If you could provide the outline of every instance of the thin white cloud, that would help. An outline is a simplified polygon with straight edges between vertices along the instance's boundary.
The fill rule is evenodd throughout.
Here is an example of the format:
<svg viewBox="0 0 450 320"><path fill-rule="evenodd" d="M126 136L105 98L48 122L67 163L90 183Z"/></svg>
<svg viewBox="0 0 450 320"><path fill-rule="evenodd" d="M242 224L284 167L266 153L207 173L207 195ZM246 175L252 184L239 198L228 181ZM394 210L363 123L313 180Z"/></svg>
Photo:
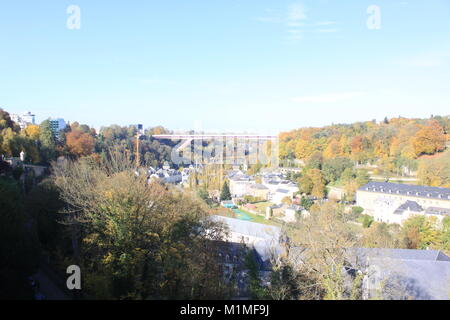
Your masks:
<svg viewBox="0 0 450 320"><path fill-rule="evenodd" d="M328 21L308 22L307 10L302 3L294 3L289 5L284 14L278 14L273 10L267 9L265 10L268 16L258 17L254 19L260 22L283 24L285 25L287 34L285 38L287 44L295 44L304 38L304 33L331 33L338 32L338 29L329 27L338 24L334 21Z"/></svg>
<svg viewBox="0 0 450 320"><path fill-rule="evenodd" d="M333 33L338 32L338 29L334 28L329 28L325 29L316 29L315 31L319 33Z"/></svg>
<svg viewBox="0 0 450 320"><path fill-rule="evenodd" d="M341 93L328 93L319 95L307 96L296 97L292 99L293 102L302 103L334 103L355 98L363 95L363 93L361 92L343 92Z"/></svg>
<svg viewBox="0 0 450 320"><path fill-rule="evenodd" d="M301 4L297 3L298 4L291 4L288 9L287 22L287 24L292 23L297 23L302 20L306 20L307 19L305 7Z"/></svg>
<svg viewBox="0 0 450 320"><path fill-rule="evenodd" d="M338 24L334 21L321 21L314 24L316 26L326 26Z"/></svg>
<svg viewBox="0 0 450 320"><path fill-rule="evenodd" d="M303 31L302 29L305 25L304 21L307 20L306 11L303 5L299 3L295 3L297 4L292 4L288 7L288 11L286 21L286 25L288 28L287 32L288 32L287 40L289 44L294 44L303 39Z"/></svg>

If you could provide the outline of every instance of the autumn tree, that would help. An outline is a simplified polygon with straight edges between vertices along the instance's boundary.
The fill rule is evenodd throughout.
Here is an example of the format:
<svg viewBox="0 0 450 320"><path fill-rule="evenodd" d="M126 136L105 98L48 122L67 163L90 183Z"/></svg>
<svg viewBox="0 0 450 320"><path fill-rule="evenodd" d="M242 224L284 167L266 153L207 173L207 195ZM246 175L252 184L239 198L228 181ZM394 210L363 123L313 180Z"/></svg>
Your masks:
<svg viewBox="0 0 450 320"><path fill-rule="evenodd" d="M66 223L79 229L78 234L81 238L74 242L79 244L78 262L84 272L86 294L92 298L134 299L193 299L222 298L227 297L230 288L224 283L218 260L218 249L215 241L223 238L223 230L220 225L209 220L203 204L185 193L157 182L148 183L145 174L136 174L133 162L122 152L113 152L108 155L108 160L99 164L88 157L84 157L77 161L64 161L54 167L55 183L67 208L62 214Z"/></svg>
<svg viewBox="0 0 450 320"><path fill-rule="evenodd" d="M357 241L356 235L352 233L347 224L340 219L339 210L335 203L329 202L323 205L314 205L311 209L310 217L299 222L292 239L297 247L301 252L296 257L302 262L296 264L296 271L302 274L313 280L313 285L309 284L311 290L316 293L316 299L329 299L334 300L351 299L357 299L361 297L357 294L351 295L352 289L347 287L345 277L343 270L347 264L348 250L356 245ZM358 277L351 282L351 287L357 288L360 284L362 277ZM303 288L302 283L298 287Z"/></svg>
<svg viewBox="0 0 450 320"><path fill-rule="evenodd" d="M325 181L323 177L322 172L318 169L311 169L308 174L313 184L313 187L311 191L311 194L316 197L320 199L324 197L325 195Z"/></svg>
<svg viewBox="0 0 450 320"><path fill-rule="evenodd" d="M422 127L416 134L413 139L413 145L415 153L418 156L422 154L433 154L436 152L444 150L445 146L446 139L444 131L442 127L437 120L430 120L428 124Z"/></svg>
<svg viewBox="0 0 450 320"><path fill-rule="evenodd" d="M417 175L419 180L421 184L430 186L439 187L450 187L450 151L446 151L441 157L421 160L418 171Z"/></svg>
<svg viewBox="0 0 450 320"><path fill-rule="evenodd" d="M88 133L86 133L78 129L76 129L71 131L66 134L66 143L70 153L77 156L86 156L92 153L93 151L95 141L93 137Z"/></svg>
<svg viewBox="0 0 450 320"><path fill-rule="evenodd" d="M341 152L341 147L337 139L333 139L327 146L324 151L323 156L327 159L332 159L340 156Z"/></svg>
<svg viewBox="0 0 450 320"><path fill-rule="evenodd" d="M304 174L300 177L298 185L300 192L308 194L311 194L314 185L312 180L308 174Z"/></svg>
<svg viewBox="0 0 450 320"><path fill-rule="evenodd" d="M403 222L402 231L406 247L410 249L448 249L442 247L442 239L446 236L441 233L450 231L441 228L436 217L427 217L423 215L414 215Z"/></svg>
<svg viewBox="0 0 450 320"><path fill-rule="evenodd" d="M25 135L31 139L34 140L38 140L40 135L40 127L37 125L28 125L24 130Z"/></svg>

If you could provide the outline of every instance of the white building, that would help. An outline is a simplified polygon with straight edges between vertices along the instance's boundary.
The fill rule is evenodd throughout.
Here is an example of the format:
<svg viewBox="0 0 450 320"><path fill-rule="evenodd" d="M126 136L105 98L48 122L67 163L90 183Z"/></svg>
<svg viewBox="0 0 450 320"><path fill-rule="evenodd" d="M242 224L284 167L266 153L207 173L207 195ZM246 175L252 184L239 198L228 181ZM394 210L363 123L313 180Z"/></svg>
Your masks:
<svg viewBox="0 0 450 320"><path fill-rule="evenodd" d="M283 199L287 197L288 198L292 200L293 198L293 192L286 189L277 189L271 198L271 202L278 205L283 203Z"/></svg>
<svg viewBox="0 0 450 320"><path fill-rule="evenodd" d="M234 243L243 243L254 248L263 259L263 260L267 260L274 256L278 256L281 252L281 246L282 238L281 229L278 227L237 219L214 215L210 218L216 222L221 222L228 228L227 238L222 240Z"/></svg>
<svg viewBox="0 0 450 320"><path fill-rule="evenodd" d="M21 117L23 121L24 121L29 124L35 124L35 115L33 114L29 111L24 113L23 113Z"/></svg>
<svg viewBox="0 0 450 320"><path fill-rule="evenodd" d="M256 182L252 177L245 175L234 175L230 177L229 178L229 184L230 192L232 197L242 197L246 195L252 195L253 193L251 186L255 184Z"/></svg>
<svg viewBox="0 0 450 320"><path fill-rule="evenodd" d="M21 129L25 129L28 125L33 124L35 124L35 115L28 111L20 115L16 114L10 114L11 120L15 122L19 125Z"/></svg>
<svg viewBox="0 0 450 320"><path fill-rule="evenodd" d="M373 216L375 221L401 224L411 216L419 214L429 216L433 216L440 220L450 215L450 188L442 188L412 185L377 182L370 182L358 190L356 195L357 201L357 205L364 208L365 213Z"/></svg>

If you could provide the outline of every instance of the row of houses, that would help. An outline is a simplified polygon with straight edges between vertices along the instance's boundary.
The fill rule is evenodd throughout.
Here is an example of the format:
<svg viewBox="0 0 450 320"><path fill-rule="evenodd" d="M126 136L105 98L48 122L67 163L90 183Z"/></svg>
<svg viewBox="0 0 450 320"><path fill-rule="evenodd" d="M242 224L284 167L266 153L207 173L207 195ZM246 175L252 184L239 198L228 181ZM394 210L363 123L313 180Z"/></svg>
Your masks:
<svg viewBox="0 0 450 320"><path fill-rule="evenodd" d="M381 222L401 224L412 215L423 215L436 218L441 221L445 217L450 215L450 188L445 188L381 182L370 182L357 190L356 197L356 204L364 209L364 212L373 216L375 221Z"/></svg>
<svg viewBox="0 0 450 320"><path fill-rule="evenodd" d="M168 164L167 160L161 168L157 168L149 167L147 173L149 180L153 179L157 179L162 181L166 183L175 184L180 184L184 185L188 184L190 174L194 171L199 169L191 165L186 168L181 168L181 170L177 170L170 167L169 162Z"/></svg>
<svg viewBox="0 0 450 320"><path fill-rule="evenodd" d="M233 170L229 172L227 176L230 182L230 192L233 198L238 198L246 196L251 196L269 201L275 204L281 204L286 197L292 200L294 196L299 190L296 184L290 181L285 179L285 175L281 173L269 173L261 175L261 183L256 183L255 177L247 175L239 170Z"/></svg>

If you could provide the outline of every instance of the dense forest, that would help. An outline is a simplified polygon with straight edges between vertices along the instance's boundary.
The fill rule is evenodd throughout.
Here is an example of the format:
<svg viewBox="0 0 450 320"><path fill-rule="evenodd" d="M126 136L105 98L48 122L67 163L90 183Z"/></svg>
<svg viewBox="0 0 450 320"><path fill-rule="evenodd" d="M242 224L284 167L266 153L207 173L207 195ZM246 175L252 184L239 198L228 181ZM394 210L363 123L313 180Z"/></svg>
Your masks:
<svg viewBox="0 0 450 320"><path fill-rule="evenodd" d="M400 118L386 119L380 123L373 121L341 125L333 125L320 128L304 128L280 134L280 158L285 159L307 159L316 152L321 152L324 158L329 159L340 157L346 157L358 163L382 163L387 168L396 168L403 165L409 165L414 160L423 155L432 155L445 149L446 141L450 140L450 122L449 117L434 116L429 119L414 119Z"/></svg>
<svg viewBox="0 0 450 320"><path fill-rule="evenodd" d="M326 185L336 185L344 187L348 196L352 200L354 192L358 187L366 183L370 177L369 173L386 181L405 176L416 177L419 184L442 187L450 187L450 151L445 151L450 139L450 121L448 116L433 116L429 119L386 118L380 123L373 121L333 125L320 128L303 128L280 134L280 160L283 165L299 165L303 167L302 174L295 176L302 192L321 198L326 194Z"/></svg>

